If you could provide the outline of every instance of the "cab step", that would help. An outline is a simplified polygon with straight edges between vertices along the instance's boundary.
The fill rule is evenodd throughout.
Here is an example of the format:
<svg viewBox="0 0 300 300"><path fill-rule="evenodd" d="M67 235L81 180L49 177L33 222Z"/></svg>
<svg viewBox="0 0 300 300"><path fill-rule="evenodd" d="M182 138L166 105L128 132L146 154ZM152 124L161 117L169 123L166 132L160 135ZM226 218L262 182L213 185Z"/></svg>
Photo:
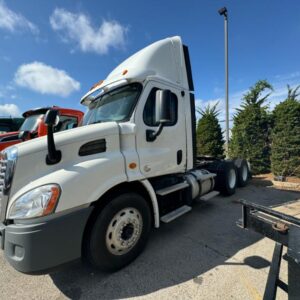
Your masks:
<svg viewBox="0 0 300 300"><path fill-rule="evenodd" d="M176 209L161 217L160 220L165 223L168 223L179 217L188 212L192 209L190 206L185 205Z"/></svg>
<svg viewBox="0 0 300 300"><path fill-rule="evenodd" d="M156 194L160 196L164 196L168 194L172 193L176 191L184 189L190 186L189 185L185 180L184 182L183 182L173 185L160 189L156 191Z"/></svg>
<svg viewBox="0 0 300 300"><path fill-rule="evenodd" d="M212 191L200 197L199 199L203 201L207 201L215 197L221 193L218 191Z"/></svg>

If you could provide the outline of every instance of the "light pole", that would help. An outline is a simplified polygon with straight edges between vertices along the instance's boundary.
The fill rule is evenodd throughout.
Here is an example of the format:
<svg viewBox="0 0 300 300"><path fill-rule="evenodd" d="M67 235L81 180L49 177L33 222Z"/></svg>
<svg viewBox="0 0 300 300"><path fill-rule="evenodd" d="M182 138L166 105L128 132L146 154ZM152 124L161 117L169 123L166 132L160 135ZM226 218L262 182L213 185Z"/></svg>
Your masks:
<svg viewBox="0 0 300 300"><path fill-rule="evenodd" d="M225 118L226 122L226 157L228 157L229 149L229 102L228 95L229 91L228 78L228 14L227 9L228 8L224 7L218 10L219 14L224 16L224 34L225 38L224 43L225 41L225 94L226 110L226 114Z"/></svg>

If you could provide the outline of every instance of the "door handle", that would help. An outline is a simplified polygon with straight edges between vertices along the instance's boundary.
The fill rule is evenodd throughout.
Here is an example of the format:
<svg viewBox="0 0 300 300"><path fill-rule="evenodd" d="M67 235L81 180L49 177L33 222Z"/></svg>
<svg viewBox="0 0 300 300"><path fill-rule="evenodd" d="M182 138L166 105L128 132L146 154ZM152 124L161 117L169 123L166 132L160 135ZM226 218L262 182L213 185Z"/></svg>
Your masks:
<svg viewBox="0 0 300 300"><path fill-rule="evenodd" d="M177 165L180 165L182 161L182 150L178 150L177 153Z"/></svg>

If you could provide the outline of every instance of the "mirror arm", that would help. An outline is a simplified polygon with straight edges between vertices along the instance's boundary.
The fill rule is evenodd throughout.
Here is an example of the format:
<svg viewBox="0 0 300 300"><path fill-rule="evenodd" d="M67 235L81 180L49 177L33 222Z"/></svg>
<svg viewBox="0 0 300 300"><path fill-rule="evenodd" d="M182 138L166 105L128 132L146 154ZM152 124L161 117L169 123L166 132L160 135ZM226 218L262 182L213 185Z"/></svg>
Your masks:
<svg viewBox="0 0 300 300"><path fill-rule="evenodd" d="M153 142L161 133L164 126L164 123L161 122L158 127L156 131L147 129L146 132L146 141L149 142Z"/></svg>
<svg viewBox="0 0 300 300"><path fill-rule="evenodd" d="M54 141L53 132L53 125L48 125L47 131L48 149L48 153L46 157L46 163L50 165L58 163L61 159L61 151L57 150L56 149Z"/></svg>
<svg viewBox="0 0 300 300"><path fill-rule="evenodd" d="M46 156L46 162L48 165L52 165L58 163L61 159L62 155L60 150L56 150L53 133L54 133L54 126L57 124L55 123L58 113L58 111L51 109L49 110L48 110L46 114L45 113L44 121L47 127L47 143L48 153Z"/></svg>

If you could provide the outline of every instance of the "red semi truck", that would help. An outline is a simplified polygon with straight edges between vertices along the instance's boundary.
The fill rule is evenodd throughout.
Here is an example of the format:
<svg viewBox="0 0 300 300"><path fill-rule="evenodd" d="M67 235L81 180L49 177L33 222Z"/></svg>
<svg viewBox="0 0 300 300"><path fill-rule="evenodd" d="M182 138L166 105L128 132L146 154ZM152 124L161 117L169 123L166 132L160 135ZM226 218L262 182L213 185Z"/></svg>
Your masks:
<svg viewBox="0 0 300 300"><path fill-rule="evenodd" d="M0 135L0 151L8 147L21 142L29 140L34 138L43 136L47 134L47 127L44 121L44 116L46 112L50 109L54 109L58 111L59 115L59 120L57 125L55 126L54 131L56 132L77 127L81 121L83 117L84 113L78 110L63 108L54 106L52 107L47 107L34 109L27 111L22 114L25 119L22 125L19 129L19 131L9 132Z"/></svg>

